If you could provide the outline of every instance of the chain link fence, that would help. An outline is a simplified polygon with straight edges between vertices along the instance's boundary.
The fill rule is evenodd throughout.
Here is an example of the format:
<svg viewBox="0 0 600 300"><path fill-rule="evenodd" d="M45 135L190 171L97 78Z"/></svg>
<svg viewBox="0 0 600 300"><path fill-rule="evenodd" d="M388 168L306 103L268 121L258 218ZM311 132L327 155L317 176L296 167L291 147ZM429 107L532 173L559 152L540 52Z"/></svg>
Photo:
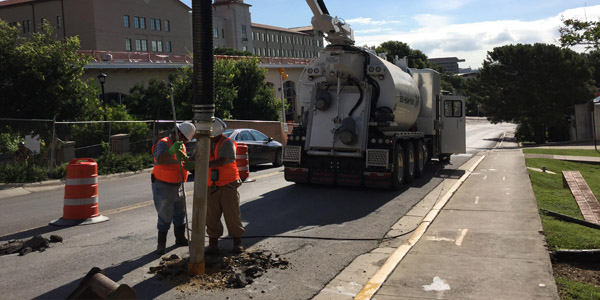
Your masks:
<svg viewBox="0 0 600 300"><path fill-rule="evenodd" d="M172 120L120 121L75 121L71 122L37 119L20 119L0 118L0 164L13 164L23 160L41 166L48 166L51 170L55 167L74 158L97 158L104 154L109 153L121 154L126 153L137 154L150 153L152 145L159 139L172 132L174 125ZM25 145L26 149L19 147L20 142Z"/></svg>

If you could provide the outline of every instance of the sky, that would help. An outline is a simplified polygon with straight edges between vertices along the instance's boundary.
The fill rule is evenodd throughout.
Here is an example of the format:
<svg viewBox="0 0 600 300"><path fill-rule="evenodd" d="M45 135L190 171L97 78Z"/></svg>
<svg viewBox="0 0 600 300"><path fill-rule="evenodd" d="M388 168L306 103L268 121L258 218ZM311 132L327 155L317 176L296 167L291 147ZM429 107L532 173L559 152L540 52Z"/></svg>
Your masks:
<svg viewBox="0 0 600 300"><path fill-rule="evenodd" d="M594 21L600 20L600 0L409 0L324 0L330 14L346 21L354 31L356 45L376 46L386 41L400 41L409 44L411 48L421 50L430 58L441 57L457 57L466 61L458 64L462 68L480 68L488 52L495 47L512 44L522 44L543 43L559 45L559 29L562 17ZM252 22L287 28L311 25L312 13L305 0L244 0L250 7ZM191 0L182 1L191 7Z"/></svg>

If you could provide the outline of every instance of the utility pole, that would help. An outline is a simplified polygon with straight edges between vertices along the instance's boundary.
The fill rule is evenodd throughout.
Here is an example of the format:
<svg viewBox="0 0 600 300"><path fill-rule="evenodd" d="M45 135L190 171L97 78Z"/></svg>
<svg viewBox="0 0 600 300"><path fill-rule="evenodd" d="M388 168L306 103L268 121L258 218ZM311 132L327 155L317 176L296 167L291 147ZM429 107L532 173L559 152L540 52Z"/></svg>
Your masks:
<svg viewBox="0 0 600 300"><path fill-rule="evenodd" d="M213 33L212 0L192 0L193 61L193 103L194 121L196 128L195 169L192 219L191 226L190 258L187 271L191 275L201 275L205 273L204 251L208 184L208 165L210 149L210 140L211 126L214 120L214 80Z"/></svg>

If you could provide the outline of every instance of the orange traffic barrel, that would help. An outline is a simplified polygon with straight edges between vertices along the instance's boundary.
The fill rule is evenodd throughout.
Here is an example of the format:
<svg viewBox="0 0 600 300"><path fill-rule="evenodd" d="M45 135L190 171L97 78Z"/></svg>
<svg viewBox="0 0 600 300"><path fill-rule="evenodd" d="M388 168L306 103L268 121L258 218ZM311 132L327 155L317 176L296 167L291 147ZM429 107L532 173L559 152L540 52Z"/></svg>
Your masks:
<svg viewBox="0 0 600 300"><path fill-rule="evenodd" d="M240 179L245 180L249 177L249 165L248 146L242 143L237 143L236 156L236 163L238 170L240 178Z"/></svg>
<svg viewBox="0 0 600 300"><path fill-rule="evenodd" d="M63 217L53 221L49 224L61 226L84 225L106 221L110 218L99 215L98 194L98 186L97 163L91 158L77 158L70 161L66 168L66 174L63 213Z"/></svg>

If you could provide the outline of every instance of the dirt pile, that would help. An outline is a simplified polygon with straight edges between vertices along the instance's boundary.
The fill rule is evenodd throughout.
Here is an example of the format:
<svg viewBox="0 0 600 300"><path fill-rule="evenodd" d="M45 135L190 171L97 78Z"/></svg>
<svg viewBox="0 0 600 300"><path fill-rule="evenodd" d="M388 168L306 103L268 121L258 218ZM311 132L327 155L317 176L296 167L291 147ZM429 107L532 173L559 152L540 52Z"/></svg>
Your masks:
<svg viewBox="0 0 600 300"><path fill-rule="evenodd" d="M280 256L269 251L259 251L246 252L236 255L226 256L228 255L210 256L205 256L205 274L198 276L190 276L187 274L188 258L182 258L175 254L163 257L159 265L155 267L150 267L149 273L158 275L169 280L175 285L177 289L183 292L191 292L197 290L224 289L229 288L241 288L253 283L255 279L263 275L270 268L287 269L290 264L288 260Z"/></svg>
<svg viewBox="0 0 600 300"><path fill-rule="evenodd" d="M43 252L50 247L50 243L56 243L64 241L61 236L55 235L51 235L49 240L39 235L37 235L28 240L12 240L6 243L0 245L0 255L7 255L17 253L22 256L35 251Z"/></svg>

